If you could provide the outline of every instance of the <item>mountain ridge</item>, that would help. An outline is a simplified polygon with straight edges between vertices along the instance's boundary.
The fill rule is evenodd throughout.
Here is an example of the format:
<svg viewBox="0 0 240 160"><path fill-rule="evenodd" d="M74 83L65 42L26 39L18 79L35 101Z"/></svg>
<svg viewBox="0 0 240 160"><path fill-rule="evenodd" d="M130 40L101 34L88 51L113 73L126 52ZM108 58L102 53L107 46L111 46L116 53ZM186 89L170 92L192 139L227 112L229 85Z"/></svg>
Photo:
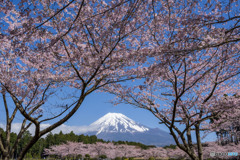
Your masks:
<svg viewBox="0 0 240 160"><path fill-rule="evenodd" d="M151 128L138 123L131 119L121 113L107 113L107 114L103 116L94 122L89 125L89 128L91 128L91 131L84 133L87 135L95 135L99 138L109 141L131 141L143 143L143 144L148 145L164 146L166 145L175 144L170 134L158 128Z"/></svg>
<svg viewBox="0 0 240 160"><path fill-rule="evenodd" d="M96 133L99 134L102 132L112 132L114 133L119 132L123 133L128 132L132 133L137 132L143 132L149 130L148 128L138 123L137 123L131 119L120 113L108 113L91 124L90 124L89 128L94 128L99 131Z"/></svg>

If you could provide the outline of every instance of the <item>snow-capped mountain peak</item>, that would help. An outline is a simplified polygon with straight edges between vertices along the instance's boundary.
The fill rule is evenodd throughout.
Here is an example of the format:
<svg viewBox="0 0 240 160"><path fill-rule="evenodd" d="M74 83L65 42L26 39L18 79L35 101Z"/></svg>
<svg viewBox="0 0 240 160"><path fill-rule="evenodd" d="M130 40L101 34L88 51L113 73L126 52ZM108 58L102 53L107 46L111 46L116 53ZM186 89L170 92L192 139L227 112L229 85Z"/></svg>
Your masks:
<svg viewBox="0 0 240 160"><path fill-rule="evenodd" d="M127 133L144 132L149 130L150 129L146 127L137 123L131 119L120 113L108 113L96 121L91 124L90 127L96 131L97 131L96 135L97 135L103 132L106 133Z"/></svg>
<svg viewBox="0 0 240 160"><path fill-rule="evenodd" d="M144 144L149 145L163 146L171 144L175 144L174 140L172 138L169 134L169 133L157 128L149 128L145 126L140 124L120 113L108 113L91 124L87 127L87 132L84 133L87 135L95 135L99 138L108 141L128 141L139 142Z"/></svg>

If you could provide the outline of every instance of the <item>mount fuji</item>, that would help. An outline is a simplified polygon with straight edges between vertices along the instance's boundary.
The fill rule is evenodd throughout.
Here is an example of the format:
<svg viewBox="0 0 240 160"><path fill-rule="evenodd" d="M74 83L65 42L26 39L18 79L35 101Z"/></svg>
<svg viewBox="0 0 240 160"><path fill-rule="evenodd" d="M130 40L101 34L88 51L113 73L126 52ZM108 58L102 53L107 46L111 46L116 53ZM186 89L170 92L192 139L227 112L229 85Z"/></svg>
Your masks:
<svg viewBox="0 0 240 160"><path fill-rule="evenodd" d="M175 144L174 140L173 139L170 135L170 134L158 128L150 128L140 124L120 113L108 113L91 124L89 126L90 131L84 134L89 135L95 135L99 138L104 139L102 140L117 141L130 141L139 142L148 145L164 146L166 145Z"/></svg>

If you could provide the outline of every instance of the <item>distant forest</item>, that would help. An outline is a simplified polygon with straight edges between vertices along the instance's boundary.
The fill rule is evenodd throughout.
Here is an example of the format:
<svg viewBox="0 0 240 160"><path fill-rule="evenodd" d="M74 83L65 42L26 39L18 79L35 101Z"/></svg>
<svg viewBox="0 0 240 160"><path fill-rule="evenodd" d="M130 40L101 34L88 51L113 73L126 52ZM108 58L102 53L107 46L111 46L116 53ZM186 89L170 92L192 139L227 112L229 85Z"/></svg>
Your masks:
<svg viewBox="0 0 240 160"><path fill-rule="evenodd" d="M25 157L26 158L43 158L45 157L44 152L44 148L48 148L53 145L58 145L63 143L67 143L68 141L75 142L82 142L86 144L100 142L107 143L111 141L104 141L103 139L99 139L94 135L90 136L81 134L82 135L77 135L72 132L65 134L62 131L57 134L54 134L50 133L44 138L39 139L37 143L29 150ZM14 158L18 157L18 156L23 148L29 141L32 137L31 133L28 131L24 133L23 137L18 144L17 150L14 153ZM143 149L147 149L152 147L156 147L157 146L149 145L145 145L141 143L124 141L118 141L116 142L112 141L113 143L118 144L125 144L137 146L141 147ZM14 143L17 138L17 134L15 133L11 133L11 146L15 145ZM4 130L0 128L1 137L3 142L5 142L6 138L6 134ZM175 146L166 146L165 148L172 147L170 148L175 148ZM2 154L0 150L0 159L2 156Z"/></svg>

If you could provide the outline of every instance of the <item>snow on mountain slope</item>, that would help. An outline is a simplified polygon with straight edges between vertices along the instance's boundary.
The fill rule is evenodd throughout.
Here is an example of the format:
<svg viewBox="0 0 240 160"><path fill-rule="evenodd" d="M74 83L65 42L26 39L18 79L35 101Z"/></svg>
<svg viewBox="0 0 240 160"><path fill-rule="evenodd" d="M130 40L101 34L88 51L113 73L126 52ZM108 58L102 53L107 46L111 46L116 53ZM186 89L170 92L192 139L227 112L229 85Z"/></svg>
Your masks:
<svg viewBox="0 0 240 160"><path fill-rule="evenodd" d="M137 123L131 119L120 113L108 113L94 122L88 126L88 131L84 133L87 135L95 135L99 138L108 141L128 141L139 142L144 144L149 145L163 146L171 144L175 144L175 143L173 139L168 132L162 130L158 128L149 128L138 123Z"/></svg>
<svg viewBox="0 0 240 160"><path fill-rule="evenodd" d="M109 113L107 114L91 124L89 127L93 130L97 131L96 135L97 135L104 132L105 133L131 133L140 132L144 132L149 130L150 129L146 127L137 123L131 119L120 113Z"/></svg>

